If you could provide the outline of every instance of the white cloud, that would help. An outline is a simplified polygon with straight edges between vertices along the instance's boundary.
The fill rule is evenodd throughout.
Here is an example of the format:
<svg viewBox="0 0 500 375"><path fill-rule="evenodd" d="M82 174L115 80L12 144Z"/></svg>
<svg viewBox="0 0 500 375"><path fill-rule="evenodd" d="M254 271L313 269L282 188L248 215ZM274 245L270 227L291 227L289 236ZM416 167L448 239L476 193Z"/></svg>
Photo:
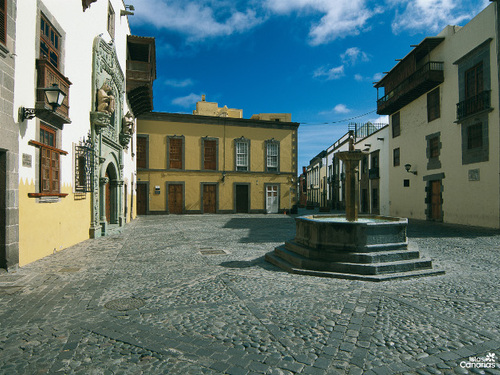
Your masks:
<svg viewBox="0 0 500 375"><path fill-rule="evenodd" d="M448 24L457 25L472 18L490 2L482 0L480 5L476 0L388 0L388 3L396 8L396 14L392 24L393 33L397 34L404 30L416 32L423 30L428 33L437 33Z"/></svg>
<svg viewBox="0 0 500 375"><path fill-rule="evenodd" d="M335 113L344 114L349 113L351 110L347 108L348 107L344 104L337 104L334 108Z"/></svg>
<svg viewBox="0 0 500 375"><path fill-rule="evenodd" d="M168 86L176 88L182 88L186 87L191 86L195 83L192 80L188 78L188 79L181 80L175 79L166 79L164 82L165 85Z"/></svg>
<svg viewBox="0 0 500 375"><path fill-rule="evenodd" d="M280 14L287 14L296 11L304 13L309 13L314 12L323 14L322 18L316 23L312 25L309 33L311 45L318 45L327 43L336 39L345 37L351 35L357 35L366 28L367 21L375 14L382 11L378 8L371 11L366 5L367 0L266 0L265 4L270 10Z"/></svg>
<svg viewBox="0 0 500 375"><path fill-rule="evenodd" d="M384 74L382 73L376 73L375 75L374 73L373 80L375 82L377 82L381 80L384 76Z"/></svg>
<svg viewBox="0 0 500 375"><path fill-rule="evenodd" d="M365 62L369 61L369 58L367 54L359 49L358 47L350 47L352 48L348 48L345 52L340 55L341 58L344 63L354 65L359 61Z"/></svg>
<svg viewBox="0 0 500 375"><path fill-rule="evenodd" d="M335 80L340 78L344 76L344 66L342 65L337 67L336 67L328 69L329 68L321 67L319 68L314 72L313 77L316 78L324 78L327 80Z"/></svg>
<svg viewBox="0 0 500 375"><path fill-rule="evenodd" d="M241 13L228 3L222 3L217 6L209 2L205 4L203 1L161 0L135 0L135 12L134 21L140 23L152 25L159 29L165 29L179 32L187 35L189 41L198 41L213 37L230 35L234 33L243 32L248 30L263 22L263 19L258 17L255 11L251 9L247 9Z"/></svg>
<svg viewBox="0 0 500 375"><path fill-rule="evenodd" d="M194 110L194 105L199 101L201 100L201 94L198 94L192 93L188 95L183 97L179 97L172 100L172 104L180 106L185 108L192 107L193 107Z"/></svg>
<svg viewBox="0 0 500 375"><path fill-rule="evenodd" d="M359 74L355 74L354 77L355 80L359 82L363 81L364 79L364 77L363 76Z"/></svg>

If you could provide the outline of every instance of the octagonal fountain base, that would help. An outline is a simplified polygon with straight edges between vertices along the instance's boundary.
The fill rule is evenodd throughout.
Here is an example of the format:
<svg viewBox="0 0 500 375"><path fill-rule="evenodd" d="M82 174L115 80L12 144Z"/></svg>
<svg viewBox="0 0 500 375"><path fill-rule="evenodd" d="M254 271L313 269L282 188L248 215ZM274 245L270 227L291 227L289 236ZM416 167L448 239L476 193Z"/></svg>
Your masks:
<svg viewBox="0 0 500 375"><path fill-rule="evenodd" d="M295 239L288 241L283 245L276 247L274 251L266 254L265 259L269 262L289 272L315 276L376 281L381 281L393 279L444 274L444 271L433 269L431 259L422 258L416 244L409 243L407 237L407 219L391 217L367 215L359 215L358 221L347 221L344 215L311 215L296 218L296 234Z"/></svg>

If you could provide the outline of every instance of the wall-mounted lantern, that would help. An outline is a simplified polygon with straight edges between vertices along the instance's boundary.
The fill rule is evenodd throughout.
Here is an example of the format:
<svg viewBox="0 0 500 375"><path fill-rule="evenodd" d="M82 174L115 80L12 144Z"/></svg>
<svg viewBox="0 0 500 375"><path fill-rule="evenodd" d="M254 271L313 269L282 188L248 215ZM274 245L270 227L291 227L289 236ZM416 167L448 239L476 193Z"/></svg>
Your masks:
<svg viewBox="0 0 500 375"><path fill-rule="evenodd" d="M409 173L413 173L411 174L417 175L417 171L416 170L412 171L411 170L411 166L412 168L411 164L407 163L409 164L405 164L405 170Z"/></svg>
<svg viewBox="0 0 500 375"><path fill-rule="evenodd" d="M54 84L50 87L44 88L43 90L48 103L52 107L52 111L55 112L62 104L66 96L66 94L59 88L58 84ZM25 120L29 119L33 119L36 115L37 110L35 108L31 108L19 107L19 122L23 122Z"/></svg>

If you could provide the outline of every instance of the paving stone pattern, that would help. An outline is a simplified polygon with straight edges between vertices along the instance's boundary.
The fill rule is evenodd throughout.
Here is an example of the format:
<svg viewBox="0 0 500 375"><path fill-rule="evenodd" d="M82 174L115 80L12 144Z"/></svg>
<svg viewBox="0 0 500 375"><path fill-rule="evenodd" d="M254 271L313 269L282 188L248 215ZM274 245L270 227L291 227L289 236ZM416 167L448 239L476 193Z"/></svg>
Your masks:
<svg viewBox="0 0 500 375"><path fill-rule="evenodd" d="M423 254L432 257L435 266L445 270L446 275L378 283L324 278L288 274L264 261L264 254L295 235L294 218L283 215L172 215L142 217L127 225L121 234L84 242L24 267L15 273L0 273L0 374L365 374L500 374L500 370L462 369L459 362L494 352L500 366L500 299L498 258L500 246L500 231L411 221L408 234Z"/></svg>

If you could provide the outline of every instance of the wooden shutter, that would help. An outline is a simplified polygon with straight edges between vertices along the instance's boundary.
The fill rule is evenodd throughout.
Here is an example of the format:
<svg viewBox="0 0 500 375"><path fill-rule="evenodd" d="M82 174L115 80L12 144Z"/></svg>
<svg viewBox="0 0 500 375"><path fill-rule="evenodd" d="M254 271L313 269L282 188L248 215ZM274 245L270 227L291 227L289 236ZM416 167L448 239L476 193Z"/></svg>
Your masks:
<svg viewBox="0 0 500 375"><path fill-rule="evenodd" d="M137 137L137 168L147 168L147 138L143 137Z"/></svg>
<svg viewBox="0 0 500 375"><path fill-rule="evenodd" d="M170 142L169 159L169 168L172 169L182 169L182 146L183 140L180 138L171 138L169 144Z"/></svg>
<svg viewBox="0 0 500 375"><path fill-rule="evenodd" d="M216 141L214 140L205 140L204 143L204 169L207 170L216 170Z"/></svg>
<svg viewBox="0 0 500 375"><path fill-rule="evenodd" d="M6 0L0 0L0 42L4 44L6 44L7 30L7 11Z"/></svg>

